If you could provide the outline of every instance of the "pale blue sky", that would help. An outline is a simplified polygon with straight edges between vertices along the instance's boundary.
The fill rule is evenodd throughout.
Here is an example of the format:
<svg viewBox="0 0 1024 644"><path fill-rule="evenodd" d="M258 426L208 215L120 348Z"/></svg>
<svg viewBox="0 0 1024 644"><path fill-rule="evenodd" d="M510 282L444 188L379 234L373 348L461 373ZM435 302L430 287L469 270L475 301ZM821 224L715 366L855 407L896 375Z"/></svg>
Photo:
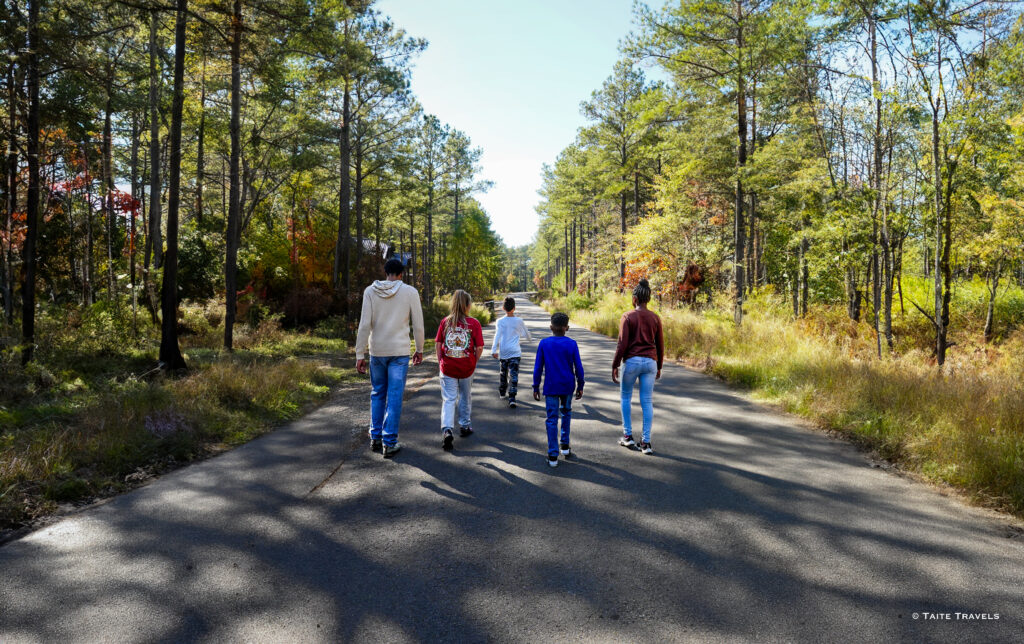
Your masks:
<svg viewBox="0 0 1024 644"><path fill-rule="evenodd" d="M618 55L618 43L632 28L632 0L380 0L375 6L411 35L428 39L428 48L415 62L411 87L426 111L466 133L483 151L483 177L496 183L490 191L477 197L492 218L494 229L511 246L530 242L537 226L535 210L542 163L552 163L560 151L573 140L576 131L586 120L579 114L579 104L610 75Z"/></svg>

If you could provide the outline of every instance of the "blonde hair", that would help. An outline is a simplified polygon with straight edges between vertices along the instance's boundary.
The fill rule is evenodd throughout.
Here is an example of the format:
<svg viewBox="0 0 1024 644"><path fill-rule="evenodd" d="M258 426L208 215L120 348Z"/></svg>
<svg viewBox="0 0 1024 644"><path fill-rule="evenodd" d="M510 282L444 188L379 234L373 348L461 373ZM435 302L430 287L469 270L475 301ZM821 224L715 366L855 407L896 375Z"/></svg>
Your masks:
<svg viewBox="0 0 1024 644"><path fill-rule="evenodd" d="M450 314L445 318L450 326L459 326L464 325L471 305L471 297L468 292L458 288L452 295L450 306Z"/></svg>

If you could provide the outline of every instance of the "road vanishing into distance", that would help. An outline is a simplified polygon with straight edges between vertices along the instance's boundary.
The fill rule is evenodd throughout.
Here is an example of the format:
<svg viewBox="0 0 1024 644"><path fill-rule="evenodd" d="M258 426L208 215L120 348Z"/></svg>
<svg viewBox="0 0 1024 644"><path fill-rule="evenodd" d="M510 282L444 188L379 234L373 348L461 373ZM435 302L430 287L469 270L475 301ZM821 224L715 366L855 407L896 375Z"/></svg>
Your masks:
<svg viewBox="0 0 1024 644"><path fill-rule="evenodd" d="M436 361L411 370L400 439L405 447L392 461L370 451L366 434L369 393L338 397L310 415L237 449L183 469L0 547L0 643L40 642L1019 642L1024 640L1024 538L1011 522L943 496L938 491L880 468L859 450L749 401L708 377L668 363L655 391L654 456L621 448L618 389L609 380L614 341L587 331L571 329L581 348L588 382L583 400L575 403L571 438L576 457L548 468L543 406L529 397L535 340L548 334L546 312L520 299L520 310L536 339L524 347L519 409L509 410L497 394L497 364L486 352L474 382L474 436L456 439L453 453L441 450Z"/></svg>

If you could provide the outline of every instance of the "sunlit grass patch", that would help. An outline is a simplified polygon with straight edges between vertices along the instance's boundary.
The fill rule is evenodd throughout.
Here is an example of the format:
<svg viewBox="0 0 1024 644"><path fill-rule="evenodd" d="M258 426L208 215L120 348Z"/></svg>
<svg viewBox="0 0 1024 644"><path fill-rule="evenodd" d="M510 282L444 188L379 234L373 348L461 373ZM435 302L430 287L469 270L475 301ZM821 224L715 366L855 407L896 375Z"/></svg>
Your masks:
<svg viewBox="0 0 1024 644"><path fill-rule="evenodd" d="M930 480L955 486L980 502L1024 515L1024 333L1015 326L1024 323L1024 292L1015 287L1006 289L996 313L1005 329L998 344L983 348L967 340L953 352L944 372L928 362L928 333L913 316L929 324L916 310L896 319L897 351L891 355L883 346L883 358L876 358L877 343L868 319L853 323L840 308L816 307L802 320L791 320L784 302L762 295L751 299L742 327L736 328L728 308L661 310L667 354L747 390L753 398L775 404L845 435L882 456ZM591 308L577 311L567 298L542 302L546 309L566 311L573 322L615 338L619 317L631 307L627 297L615 294L587 303ZM979 315L984 316L983 283L961 284L957 296L967 312L954 330L963 337L980 337ZM905 283L905 297L916 297L926 293L929 283L921 279ZM908 341L899 341L909 328L915 330Z"/></svg>
<svg viewBox="0 0 1024 644"><path fill-rule="evenodd" d="M152 371L156 356L130 348L124 354L98 355L93 344L85 343L78 355L71 344L64 344L55 368L41 360L24 371L10 353L3 355L5 374L12 373L0 391L0 527L11 527L54 510L57 504L125 490L140 469L158 471L252 439L277 424L300 416L310 404L325 398L336 383L356 379L354 369L337 367L338 359L347 358L349 348L344 340L282 330L272 321L254 329L238 327L245 347L231 353L217 347L183 345L190 371L183 376L166 376Z"/></svg>

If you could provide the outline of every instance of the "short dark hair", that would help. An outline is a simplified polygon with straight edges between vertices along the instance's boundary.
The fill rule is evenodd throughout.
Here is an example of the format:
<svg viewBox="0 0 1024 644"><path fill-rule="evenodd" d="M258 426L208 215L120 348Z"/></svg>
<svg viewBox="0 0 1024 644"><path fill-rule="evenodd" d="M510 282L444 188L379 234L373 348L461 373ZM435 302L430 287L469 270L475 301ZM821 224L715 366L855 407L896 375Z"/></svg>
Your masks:
<svg viewBox="0 0 1024 644"><path fill-rule="evenodd" d="M384 271L386 275L402 275L405 267L401 260L395 257L392 257L385 262L384 267Z"/></svg>
<svg viewBox="0 0 1024 644"><path fill-rule="evenodd" d="M556 327L567 328L569 325L569 316L565 313L560 312L554 313L551 317L551 324Z"/></svg>
<svg viewBox="0 0 1024 644"><path fill-rule="evenodd" d="M516 307L515 298L510 296L505 298L503 305L503 309L507 312L514 310Z"/></svg>

